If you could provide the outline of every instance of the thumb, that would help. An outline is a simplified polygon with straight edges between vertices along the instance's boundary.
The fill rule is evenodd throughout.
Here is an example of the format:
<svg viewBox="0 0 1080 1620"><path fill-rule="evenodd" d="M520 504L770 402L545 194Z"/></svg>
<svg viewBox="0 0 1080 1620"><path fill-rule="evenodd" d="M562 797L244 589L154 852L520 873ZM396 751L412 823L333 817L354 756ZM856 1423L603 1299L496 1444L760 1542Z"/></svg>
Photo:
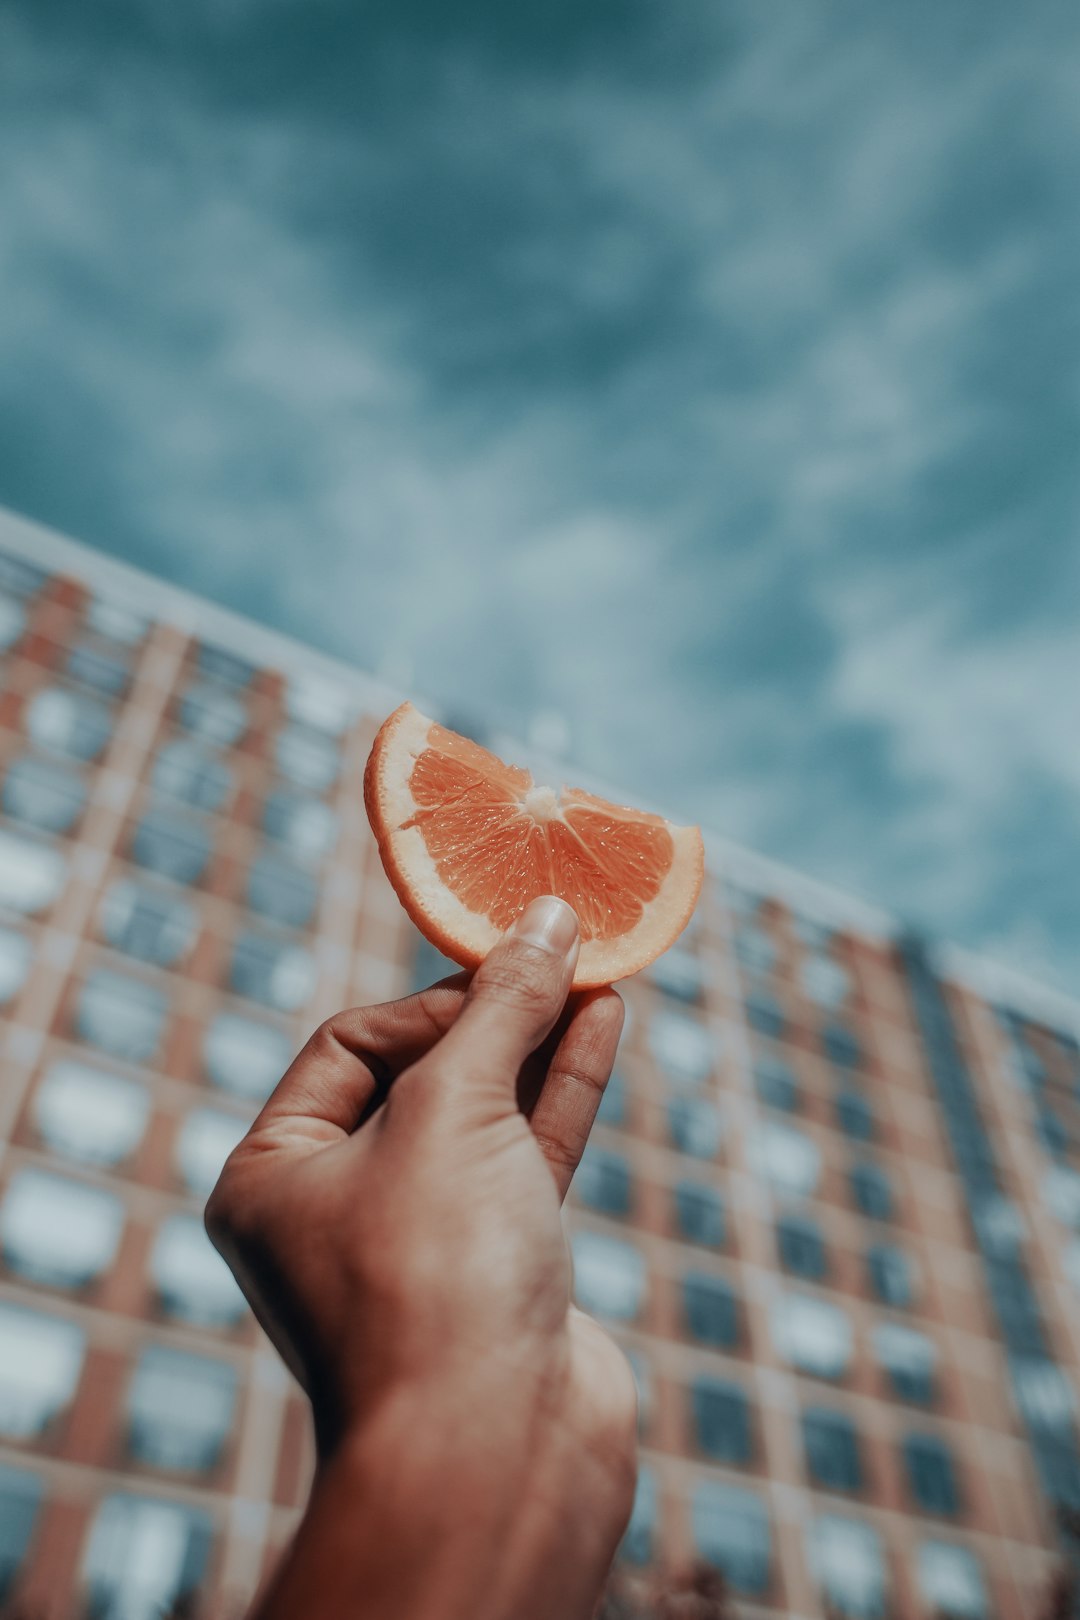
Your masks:
<svg viewBox="0 0 1080 1620"><path fill-rule="evenodd" d="M580 931L576 914L567 903L553 896L535 897L504 938L492 950L475 973L456 1021L423 1066L437 1071L445 1083L460 1082L470 1087L499 1092L514 1103L517 1074L526 1058L541 1044L556 1022L566 1002L578 956Z"/></svg>

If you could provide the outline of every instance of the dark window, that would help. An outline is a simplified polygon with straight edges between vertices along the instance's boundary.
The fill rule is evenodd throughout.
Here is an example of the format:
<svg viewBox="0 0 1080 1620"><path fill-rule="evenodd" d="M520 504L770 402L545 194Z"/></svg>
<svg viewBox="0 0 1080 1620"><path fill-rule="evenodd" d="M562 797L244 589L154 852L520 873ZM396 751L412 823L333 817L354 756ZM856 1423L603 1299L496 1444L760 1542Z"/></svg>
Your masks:
<svg viewBox="0 0 1080 1620"><path fill-rule="evenodd" d="M284 858L267 852L258 857L251 867L248 884L248 901L251 909L279 923L296 928L306 927L312 918L318 898L318 885L311 875Z"/></svg>
<svg viewBox="0 0 1080 1620"><path fill-rule="evenodd" d="M14 761L9 768L3 784L2 807L8 815L46 831L61 833L70 831L81 814L86 800L86 788L81 778L70 768L60 763L23 755Z"/></svg>
<svg viewBox="0 0 1080 1620"><path fill-rule="evenodd" d="M893 1306L904 1307L910 1305L912 1297L911 1271L907 1256L897 1248L886 1244L873 1245L866 1253L867 1272L870 1288L879 1299Z"/></svg>
<svg viewBox="0 0 1080 1620"><path fill-rule="evenodd" d="M255 666L223 648L202 642L198 654L198 667L201 674L227 684L242 687L249 685L256 671Z"/></svg>
<svg viewBox="0 0 1080 1620"><path fill-rule="evenodd" d="M37 593L47 580L48 574L39 567L5 551L0 553L0 587L16 596L29 597Z"/></svg>
<svg viewBox="0 0 1080 1620"><path fill-rule="evenodd" d="M700 1376L690 1390L694 1429L699 1447L713 1459L727 1463L746 1464L751 1458L751 1434L750 1407L745 1392L736 1384Z"/></svg>
<svg viewBox="0 0 1080 1620"><path fill-rule="evenodd" d="M597 1112L597 1122L605 1126L620 1127L625 1125L627 1112L625 1083L618 1072L613 1072L604 1088Z"/></svg>
<svg viewBox="0 0 1080 1620"><path fill-rule="evenodd" d="M746 995L746 1010L748 1021L754 1029L771 1038L778 1038L784 1034L785 1020L783 1011L777 999L766 990L756 989Z"/></svg>
<svg viewBox="0 0 1080 1620"><path fill-rule="evenodd" d="M787 1214L778 1220L776 1229L778 1247L781 1263L785 1270L810 1279L819 1279L825 1275L827 1264L825 1244L817 1223L809 1217Z"/></svg>
<svg viewBox="0 0 1080 1620"><path fill-rule="evenodd" d="M203 875L211 852L211 838L204 824L196 819L155 808L145 815L136 828L131 844L131 858L138 864L181 883L194 884Z"/></svg>
<svg viewBox="0 0 1080 1620"><path fill-rule="evenodd" d="M984 1261L984 1276L1003 1334L1011 1350L1027 1354L1045 1353L1046 1345L1040 1308L1023 1264L1012 1261L1002 1261L987 1257Z"/></svg>
<svg viewBox="0 0 1080 1620"><path fill-rule="evenodd" d="M759 1058L755 1064L754 1071L757 1090L761 1100L769 1106L785 1112L795 1112L799 1109L801 1100L797 1081L789 1065L780 1058L768 1056Z"/></svg>
<svg viewBox="0 0 1080 1620"><path fill-rule="evenodd" d="M172 893L161 892L143 883L122 879L111 886L104 897L100 910L100 924L104 938L116 949L160 966L173 966L189 952L197 936L199 924L198 913L188 901Z"/></svg>
<svg viewBox="0 0 1080 1620"><path fill-rule="evenodd" d="M644 1565L650 1562L652 1555L653 1538L657 1517L657 1496L654 1479L648 1467L640 1467L631 1517L617 1554L621 1560L637 1565Z"/></svg>
<svg viewBox="0 0 1080 1620"><path fill-rule="evenodd" d="M885 1172L881 1167L868 1161L854 1165L850 1172L850 1183L853 1200L860 1212L867 1217L882 1220L892 1219L893 1201L890 1185Z"/></svg>
<svg viewBox="0 0 1080 1620"><path fill-rule="evenodd" d="M673 1142L681 1151L700 1158L712 1158L720 1147L721 1133L721 1119L715 1106L704 1098L678 1098L669 1103L668 1110L669 1128Z"/></svg>
<svg viewBox="0 0 1080 1620"><path fill-rule="evenodd" d="M440 981L461 971L460 965L447 958L432 944L422 936L417 936L411 980L411 990L417 991Z"/></svg>
<svg viewBox="0 0 1080 1620"><path fill-rule="evenodd" d="M4 1600L13 1586L30 1545L43 1492L43 1482L38 1476L26 1470L0 1465L0 1601Z"/></svg>
<svg viewBox="0 0 1080 1620"><path fill-rule="evenodd" d="M67 672L70 678L108 698L116 698L123 694L128 684L129 676L127 662L124 658L84 646L77 646L70 651L67 662Z"/></svg>
<svg viewBox="0 0 1080 1620"><path fill-rule="evenodd" d="M230 972L230 983L233 990L283 1012L296 1012L308 1001L315 987L316 971L313 956L299 946L249 932L239 936L235 943Z"/></svg>
<svg viewBox="0 0 1080 1620"><path fill-rule="evenodd" d="M771 1564L771 1532L766 1510L757 1496L740 1488L713 1480L702 1480L693 1490L691 1520L694 1543L701 1556L721 1571L726 1579L737 1591L754 1594L764 1593L770 1584Z"/></svg>
<svg viewBox="0 0 1080 1620"><path fill-rule="evenodd" d="M1037 1123L1039 1136L1046 1152L1055 1157L1062 1158L1068 1155L1070 1144L1069 1134L1066 1126L1057 1114L1045 1105L1039 1109Z"/></svg>
<svg viewBox="0 0 1080 1620"><path fill-rule="evenodd" d="M858 1092L844 1091L838 1094L835 1104L835 1112L838 1125L848 1136L861 1141L870 1141L874 1135L874 1118L870 1102Z"/></svg>
<svg viewBox="0 0 1080 1620"><path fill-rule="evenodd" d="M913 1434L906 1437L903 1443L903 1451L911 1493L919 1506L928 1512L954 1516L959 1511L960 1501L952 1459L948 1447L937 1436Z"/></svg>
<svg viewBox="0 0 1080 1620"><path fill-rule="evenodd" d="M598 1148L589 1147L585 1151L574 1177L574 1184L579 1199L588 1206L601 1212L622 1217L629 1214L632 1206L632 1190L629 1166L621 1155Z"/></svg>
<svg viewBox="0 0 1080 1620"><path fill-rule="evenodd" d="M674 1201L677 1224L682 1236L693 1242L720 1248L726 1241L726 1226L724 1205L719 1193L713 1188L698 1182L682 1181L674 1188Z"/></svg>
<svg viewBox="0 0 1080 1620"><path fill-rule="evenodd" d="M689 1332L695 1339L723 1348L735 1347L739 1337L739 1316L737 1296L727 1283L720 1279L705 1274L691 1273L685 1278L683 1288L685 1321Z"/></svg>
<svg viewBox="0 0 1080 1620"><path fill-rule="evenodd" d="M822 1036L823 1050L830 1061L841 1067L851 1068L859 1065L861 1053L858 1039L846 1026L839 1024L831 1024L824 1029Z"/></svg>
<svg viewBox="0 0 1080 1620"><path fill-rule="evenodd" d="M830 1489L856 1491L862 1486L862 1473L857 1435L854 1425L847 1416L834 1410L814 1408L803 1411L802 1422L807 1468L811 1480Z"/></svg>
<svg viewBox="0 0 1080 1620"><path fill-rule="evenodd" d="M180 799L199 809L214 811L221 809L232 790L232 773L221 758L203 745L191 739L181 738L167 744L158 752L153 771L153 785L158 792Z"/></svg>

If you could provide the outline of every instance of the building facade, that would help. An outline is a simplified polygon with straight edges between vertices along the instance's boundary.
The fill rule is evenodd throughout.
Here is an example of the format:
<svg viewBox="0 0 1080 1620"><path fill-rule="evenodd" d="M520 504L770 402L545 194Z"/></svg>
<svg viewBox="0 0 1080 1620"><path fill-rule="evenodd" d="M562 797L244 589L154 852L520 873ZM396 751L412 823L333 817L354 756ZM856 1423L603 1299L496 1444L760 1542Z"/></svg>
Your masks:
<svg viewBox="0 0 1080 1620"><path fill-rule="evenodd" d="M46 1619L150 1620L173 1604L238 1615L286 1541L303 1502L312 1459L306 1408L203 1233L200 1209L226 1155L314 1024L341 1006L395 997L444 970L407 922L383 875L362 807L361 778L372 736L398 696L347 668L14 518L0 518L0 1288L0 1593ZM708 1560L724 1571L743 1615L1038 1619L1080 1501L1075 1395L1080 1377L1080 1008L982 964L904 937L890 918L710 839L707 889L688 934L647 974L623 987L629 1013L617 1071L567 1205L578 1298L628 1350L641 1392L641 1476L622 1559L637 1570Z"/></svg>

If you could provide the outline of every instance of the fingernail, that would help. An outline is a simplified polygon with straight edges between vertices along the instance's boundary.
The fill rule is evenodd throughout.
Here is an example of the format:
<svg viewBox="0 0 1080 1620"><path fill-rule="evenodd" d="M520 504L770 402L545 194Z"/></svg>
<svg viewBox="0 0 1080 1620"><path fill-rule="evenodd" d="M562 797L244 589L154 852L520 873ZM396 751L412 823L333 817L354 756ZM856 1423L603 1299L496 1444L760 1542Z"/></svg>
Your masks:
<svg viewBox="0 0 1080 1620"><path fill-rule="evenodd" d="M554 896L541 896L534 899L515 923L511 931L515 937L557 955L566 956L578 938L579 928L576 913L567 903Z"/></svg>

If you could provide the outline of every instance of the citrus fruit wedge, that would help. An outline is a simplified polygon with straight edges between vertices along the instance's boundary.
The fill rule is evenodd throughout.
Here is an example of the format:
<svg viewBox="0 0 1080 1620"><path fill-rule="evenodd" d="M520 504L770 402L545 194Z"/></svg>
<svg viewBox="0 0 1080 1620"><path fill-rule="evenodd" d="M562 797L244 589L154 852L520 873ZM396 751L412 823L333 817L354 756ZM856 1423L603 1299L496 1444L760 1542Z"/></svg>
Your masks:
<svg viewBox="0 0 1080 1620"><path fill-rule="evenodd" d="M482 747L424 716L409 702L390 714L375 737L364 778L365 806L386 873L408 915L423 935L451 960L476 967L535 896L552 892L572 905L580 919L581 943L574 988L598 987L637 972L661 954L687 925L701 891L704 864L702 836L698 827L680 827L656 815L613 804L581 790L537 786L526 769L506 764Z"/></svg>

